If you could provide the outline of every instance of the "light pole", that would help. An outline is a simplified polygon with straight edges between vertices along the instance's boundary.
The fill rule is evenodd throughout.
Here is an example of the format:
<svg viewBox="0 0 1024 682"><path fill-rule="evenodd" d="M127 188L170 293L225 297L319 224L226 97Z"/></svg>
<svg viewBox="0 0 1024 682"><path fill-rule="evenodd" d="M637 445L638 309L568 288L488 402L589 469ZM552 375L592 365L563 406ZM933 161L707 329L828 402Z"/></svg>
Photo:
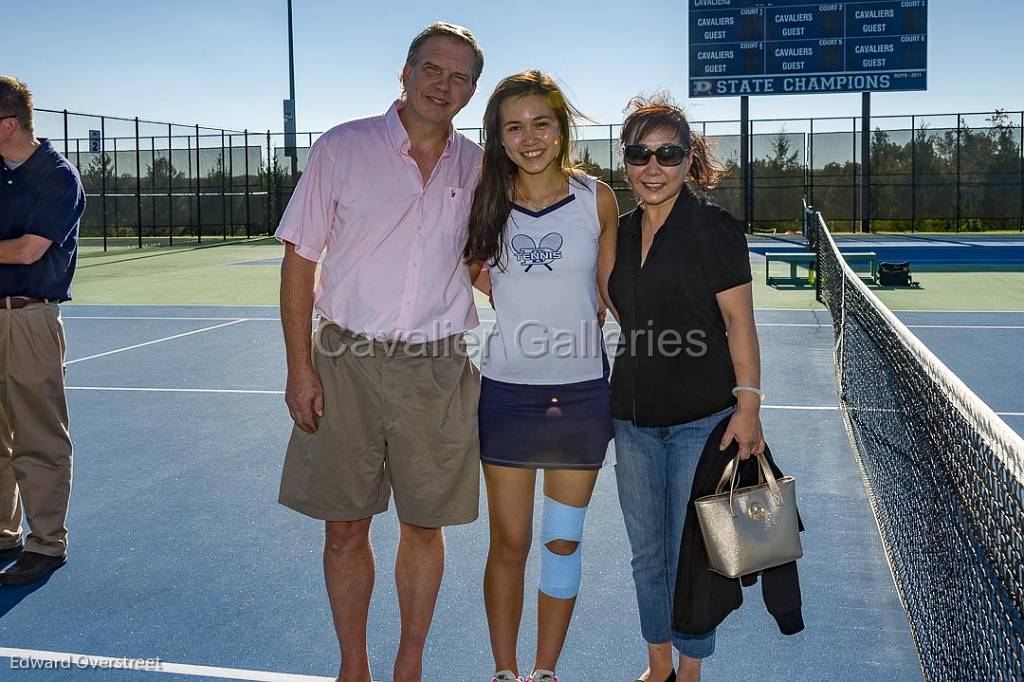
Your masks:
<svg viewBox="0 0 1024 682"><path fill-rule="evenodd" d="M296 132L295 107L295 88L293 42L292 0L287 0L288 18L288 44L289 68L290 98L284 101L283 108L285 143L285 155L291 159L291 171L293 182L297 173Z"/></svg>

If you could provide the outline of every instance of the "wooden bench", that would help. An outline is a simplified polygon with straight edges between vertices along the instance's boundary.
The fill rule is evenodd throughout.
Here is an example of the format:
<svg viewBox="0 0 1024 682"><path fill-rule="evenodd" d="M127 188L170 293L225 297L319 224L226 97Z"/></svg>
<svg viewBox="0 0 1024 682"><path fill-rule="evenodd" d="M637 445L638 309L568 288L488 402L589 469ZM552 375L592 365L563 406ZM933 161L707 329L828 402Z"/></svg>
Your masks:
<svg viewBox="0 0 1024 682"><path fill-rule="evenodd" d="M814 271L816 263L816 254L812 252L766 252L764 255L766 263L766 285L784 284L791 285L808 285L814 283L809 273ZM861 252L847 253L842 254L849 265L856 271L857 265L866 264L868 271L864 273L857 273L867 282L873 284L877 283L877 255L873 252ZM771 277L771 264L774 261L789 263L789 277ZM798 266L803 266L809 271L808 275L798 276L797 270Z"/></svg>

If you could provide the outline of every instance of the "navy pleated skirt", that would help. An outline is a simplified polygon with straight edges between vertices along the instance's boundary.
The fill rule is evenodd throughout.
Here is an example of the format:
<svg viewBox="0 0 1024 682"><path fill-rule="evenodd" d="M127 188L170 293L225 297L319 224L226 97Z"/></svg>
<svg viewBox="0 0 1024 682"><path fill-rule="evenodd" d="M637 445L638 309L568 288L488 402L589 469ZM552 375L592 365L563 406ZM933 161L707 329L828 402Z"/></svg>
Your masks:
<svg viewBox="0 0 1024 682"><path fill-rule="evenodd" d="M482 463L525 468L556 469L596 469L602 466L609 442L613 435L610 408L610 390L607 373L603 378L562 385L529 385L509 383L482 378L479 408L479 427Z"/></svg>

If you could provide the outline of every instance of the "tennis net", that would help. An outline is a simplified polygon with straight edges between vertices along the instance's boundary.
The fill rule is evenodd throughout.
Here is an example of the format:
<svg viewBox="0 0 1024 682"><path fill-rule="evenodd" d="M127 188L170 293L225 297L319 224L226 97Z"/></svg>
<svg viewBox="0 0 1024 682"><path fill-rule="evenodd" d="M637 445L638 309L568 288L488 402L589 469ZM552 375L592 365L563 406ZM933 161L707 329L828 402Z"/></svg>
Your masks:
<svg viewBox="0 0 1024 682"><path fill-rule="evenodd" d="M816 284L819 298L831 313L835 336L836 383L849 438L865 482L896 587L908 617L926 680L1024 680L1024 442L884 306L845 262L820 213L812 213L807 235L816 253Z"/></svg>

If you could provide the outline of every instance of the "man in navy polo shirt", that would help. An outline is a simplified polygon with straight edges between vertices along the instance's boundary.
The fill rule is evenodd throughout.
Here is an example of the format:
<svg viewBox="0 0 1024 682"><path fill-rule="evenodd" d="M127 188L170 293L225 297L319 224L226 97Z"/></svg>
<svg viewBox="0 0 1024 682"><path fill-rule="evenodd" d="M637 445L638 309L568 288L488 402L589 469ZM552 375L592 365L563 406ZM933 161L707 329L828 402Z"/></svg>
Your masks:
<svg viewBox="0 0 1024 682"><path fill-rule="evenodd" d="M65 525L72 479L72 446L69 435L63 371L65 341L58 303L70 299L70 286L76 263L79 223L85 207L85 198L78 171L45 140L34 136L32 96L26 85L13 78L0 75L0 390L0 562L18 561L0 574L0 585L17 585L40 581L67 561L67 530ZM23 540L21 525L23 513L30 532Z"/></svg>

